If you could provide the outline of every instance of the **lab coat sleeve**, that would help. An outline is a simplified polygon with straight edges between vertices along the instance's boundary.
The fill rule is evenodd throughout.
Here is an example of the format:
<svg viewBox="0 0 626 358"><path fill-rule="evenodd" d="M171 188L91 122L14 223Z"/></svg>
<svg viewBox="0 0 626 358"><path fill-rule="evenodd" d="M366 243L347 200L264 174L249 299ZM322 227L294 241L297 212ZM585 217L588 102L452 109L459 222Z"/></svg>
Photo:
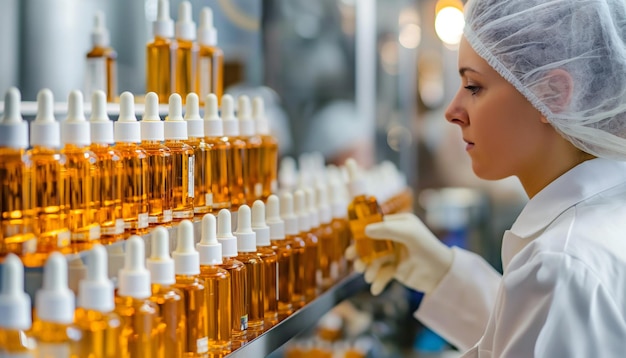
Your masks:
<svg viewBox="0 0 626 358"><path fill-rule="evenodd" d="M454 258L451 268L433 292L426 295L414 315L419 320L461 350L465 350L473 346L483 334L496 299L498 287L502 276L496 271L482 258L475 254L453 246Z"/></svg>
<svg viewBox="0 0 626 358"><path fill-rule="evenodd" d="M624 338L626 334L623 310L594 273L585 263L567 254L560 252L540 252L532 257L528 262L516 268L513 261L503 280L502 292L496 303L494 315L479 346L480 355L499 357L615 357L624 355Z"/></svg>

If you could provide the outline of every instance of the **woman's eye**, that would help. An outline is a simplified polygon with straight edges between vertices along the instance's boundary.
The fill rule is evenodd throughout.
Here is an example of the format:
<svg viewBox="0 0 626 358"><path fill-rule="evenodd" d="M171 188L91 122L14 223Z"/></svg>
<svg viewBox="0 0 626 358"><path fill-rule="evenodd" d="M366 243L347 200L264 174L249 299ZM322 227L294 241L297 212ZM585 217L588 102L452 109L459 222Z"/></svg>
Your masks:
<svg viewBox="0 0 626 358"><path fill-rule="evenodd" d="M464 87L466 90L470 91L472 95L474 95L478 93L481 87L472 85L468 85Z"/></svg>

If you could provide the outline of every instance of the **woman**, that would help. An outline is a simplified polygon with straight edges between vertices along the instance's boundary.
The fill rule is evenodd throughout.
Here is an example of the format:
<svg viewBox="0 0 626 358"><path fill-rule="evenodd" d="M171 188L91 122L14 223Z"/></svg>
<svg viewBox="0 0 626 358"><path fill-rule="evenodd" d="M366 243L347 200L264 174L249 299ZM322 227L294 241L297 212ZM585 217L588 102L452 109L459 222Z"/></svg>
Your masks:
<svg viewBox="0 0 626 358"><path fill-rule="evenodd" d="M466 8L466 27L459 51L459 69L462 85L446 112L447 121L459 126L476 175L487 180L517 176L530 200L510 230L504 233L502 250L503 276L499 275L481 257L457 248L449 249L438 241L413 214L386 216L384 222L368 225L366 235L378 239L389 238L399 243L395 257L379 260L367 266L357 260L354 267L364 273L373 293L377 295L392 278L426 295L415 316L471 356L520 357L538 356L559 357L624 356L626 341L626 161L626 2L622 0L470 0ZM346 255L354 257L354 248L349 248Z"/></svg>

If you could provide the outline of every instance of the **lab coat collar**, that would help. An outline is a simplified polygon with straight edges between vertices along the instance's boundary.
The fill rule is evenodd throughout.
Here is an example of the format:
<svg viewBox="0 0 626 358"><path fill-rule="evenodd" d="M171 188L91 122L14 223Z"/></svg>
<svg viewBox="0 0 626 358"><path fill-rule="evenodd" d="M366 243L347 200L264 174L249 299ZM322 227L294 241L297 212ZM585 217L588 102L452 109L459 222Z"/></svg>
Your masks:
<svg viewBox="0 0 626 358"><path fill-rule="evenodd" d="M622 183L626 182L626 162L617 161L603 158L597 158L583 162L562 175L543 189L528 202L510 229L510 233L520 238L528 238L535 235L544 229L562 213L569 208L599 193Z"/></svg>

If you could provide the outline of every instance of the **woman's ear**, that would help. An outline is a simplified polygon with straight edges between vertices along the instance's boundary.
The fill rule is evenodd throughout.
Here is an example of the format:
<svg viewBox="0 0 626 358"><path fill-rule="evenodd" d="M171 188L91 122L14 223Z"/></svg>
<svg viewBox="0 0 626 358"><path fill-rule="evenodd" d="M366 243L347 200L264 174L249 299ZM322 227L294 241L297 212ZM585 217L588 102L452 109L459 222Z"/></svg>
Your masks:
<svg viewBox="0 0 626 358"><path fill-rule="evenodd" d="M571 75L566 71L562 69L555 69L548 72L544 79L539 83L541 94L542 92L546 104L553 113L559 113L565 110L568 106L571 100L573 93L573 81Z"/></svg>

